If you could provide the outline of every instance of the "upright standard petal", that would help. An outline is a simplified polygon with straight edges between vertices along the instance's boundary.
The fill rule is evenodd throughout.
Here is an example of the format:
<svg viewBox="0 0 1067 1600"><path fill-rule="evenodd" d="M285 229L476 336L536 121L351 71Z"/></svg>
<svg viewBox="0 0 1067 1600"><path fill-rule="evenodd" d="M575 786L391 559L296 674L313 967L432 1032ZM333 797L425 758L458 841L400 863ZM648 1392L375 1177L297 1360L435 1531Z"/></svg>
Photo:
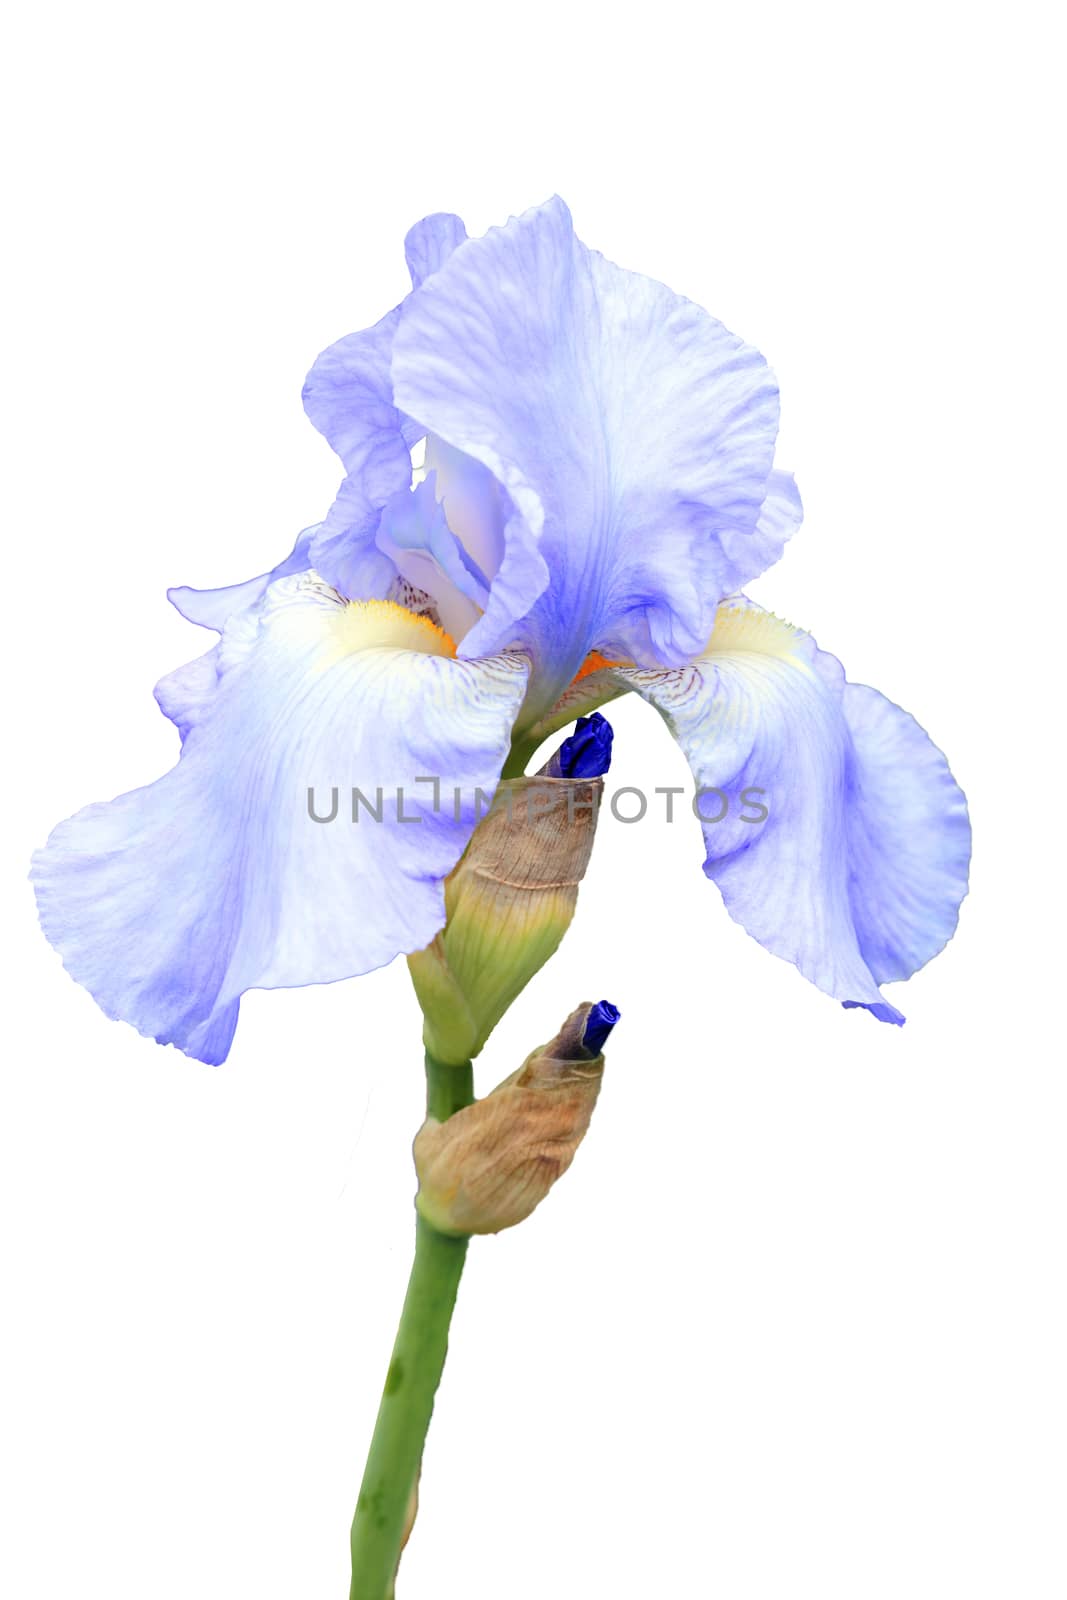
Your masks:
<svg viewBox="0 0 1067 1600"><path fill-rule="evenodd" d="M668 674L617 668L613 675L657 707L685 751L699 789L708 876L718 884L730 914L772 953L794 962L805 977L847 1006L864 1006L885 1022L905 1020L879 993L879 984L909 977L942 949L954 932L966 888L971 838L965 800L942 755L912 718L871 688L846 683L840 663L817 648L810 636L742 600L721 608L708 649L693 665Z"/></svg>
<svg viewBox="0 0 1067 1600"><path fill-rule="evenodd" d="M108 1014L210 1063L228 1052L243 991L332 981L367 971L427 944L445 920L442 881L457 862L500 772L528 677L525 659L512 653L477 662L455 660L450 640L429 622L386 602L348 603L311 573L274 583L259 608L232 619L215 651L162 685L164 705L186 732L181 759L173 770L148 787L86 809L57 827L33 865L42 926L69 969Z"/></svg>
<svg viewBox="0 0 1067 1600"><path fill-rule="evenodd" d="M312 543L311 560L316 571L345 595L366 598L384 598L395 574L391 561L376 548L375 537L384 505L412 482L410 448L422 434L394 407L389 369L391 346L399 320L397 307L371 329L347 336L320 354L309 373L303 392L305 411L342 459L348 475Z"/></svg>
<svg viewBox="0 0 1067 1600"><path fill-rule="evenodd" d="M413 286L417 288L440 268L458 246L467 239L465 225L458 216L448 213L434 213L422 219L410 229L405 239L405 257Z"/></svg>
<svg viewBox="0 0 1067 1600"><path fill-rule="evenodd" d="M395 403L424 429L488 469L500 484L504 553L485 615L461 646L469 656L519 640L531 646L540 676L525 714L540 715L570 682L590 648L648 664L678 665L698 652L709 634L716 604L775 557L773 533L756 534L771 472L778 411L776 384L762 357L693 304L653 280L622 270L578 242L566 207L557 199L458 249L402 306L392 358Z"/></svg>
<svg viewBox="0 0 1067 1600"><path fill-rule="evenodd" d="M724 540L728 557L738 572L747 571L749 575L739 580L735 588L739 589L779 559L785 546L799 527L803 518L802 502L793 474L774 469L769 476L766 491L754 531L740 535L735 533Z"/></svg>
<svg viewBox="0 0 1067 1600"><path fill-rule="evenodd" d="M400 307L396 307L372 328L346 336L319 354L302 391L306 413L343 461L347 474L335 501L311 543L311 563L316 571L348 597L379 598L387 596L396 571L375 542L382 511L391 498L411 484L410 448L426 433L394 405L390 367L392 343L399 323ZM437 270L466 235L458 217L440 214L426 218L411 229L404 244L409 268L415 286Z"/></svg>
<svg viewBox="0 0 1067 1600"><path fill-rule="evenodd" d="M168 598L188 621L221 631L230 616L255 604L274 580L308 570L312 566L345 595L363 598L386 598L397 574L374 543L382 508L394 493L410 484L411 470L409 449L421 436L408 419L398 413L392 403L389 363L398 307L372 328L346 337L322 353L305 383L304 402L308 415L340 455L349 473L325 521L301 533L291 554L268 573L214 591L180 587L168 590ZM447 214L434 214L414 225L405 239L405 253L413 284L418 288L467 236L461 219Z"/></svg>

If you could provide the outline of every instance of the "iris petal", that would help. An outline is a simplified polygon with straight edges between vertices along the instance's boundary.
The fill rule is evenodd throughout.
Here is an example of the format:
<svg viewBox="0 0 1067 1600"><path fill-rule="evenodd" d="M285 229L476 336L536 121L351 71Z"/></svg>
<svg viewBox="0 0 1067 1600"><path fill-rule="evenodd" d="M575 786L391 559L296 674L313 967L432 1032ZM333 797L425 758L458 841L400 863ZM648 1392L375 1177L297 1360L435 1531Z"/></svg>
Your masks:
<svg viewBox="0 0 1067 1600"><path fill-rule="evenodd" d="M492 472L505 496L504 559L484 617L462 645L470 656L521 639L534 647L542 678L527 711L541 713L557 698L593 646L647 664L679 664L699 651L708 636L716 603L778 554L773 527L756 532L771 472L778 411L777 388L763 358L694 305L652 280L616 267L576 240L567 208L557 199L462 247L403 305L391 364L397 405L426 429Z"/></svg>
<svg viewBox="0 0 1067 1600"><path fill-rule="evenodd" d="M504 528L511 510L497 480L485 466L430 434L427 439L426 470L435 474L436 492L444 508L449 526L488 580L495 578L504 558Z"/></svg>
<svg viewBox="0 0 1067 1600"><path fill-rule="evenodd" d="M382 510L392 497L411 485L410 449L426 432L394 405L390 368L391 351L401 312L397 306L372 328L346 336L319 354L302 391L306 413L343 461L348 475L311 544L311 562L317 572L346 595L363 598L385 597L396 571L375 542ZM405 244L408 265L416 286L435 271L466 234L460 219L442 213L422 220L409 232Z"/></svg>
<svg viewBox="0 0 1067 1600"><path fill-rule="evenodd" d="M740 534L724 535L724 544L734 569L738 575L733 588L740 589L779 559L786 544L800 525L803 517L801 497L792 474L775 469L770 474L765 495L754 530Z"/></svg>
<svg viewBox="0 0 1067 1600"><path fill-rule="evenodd" d="M413 286L417 288L440 268L452 253L467 237L465 226L457 215L446 213L436 213L423 218L410 229L405 239L405 256Z"/></svg>
<svg viewBox="0 0 1067 1600"><path fill-rule="evenodd" d="M318 530L317 525L301 532L290 554L272 570L246 581L221 588L200 590L184 586L167 590L167 597L183 617L194 624L221 632L230 617L253 606L262 598L270 584L282 578L306 571L310 565L309 549L312 539Z"/></svg>
<svg viewBox="0 0 1067 1600"><path fill-rule="evenodd" d="M433 473L411 491L402 490L390 500L383 510L377 536L378 547L388 556L401 576L434 599L441 624L455 640L463 637L476 620L489 595L484 578L449 527L443 508L436 499Z"/></svg>
<svg viewBox="0 0 1067 1600"><path fill-rule="evenodd" d="M913 718L871 687L844 683L842 705L856 756L850 770L850 802L847 808L848 854L857 891L853 896L853 918L864 959L879 984L905 979L938 953L955 928L957 908L966 886L971 841L964 797L952 777L944 757Z"/></svg>
<svg viewBox="0 0 1067 1600"><path fill-rule="evenodd" d="M865 1006L883 1021L904 1021L879 993L879 984L907 978L935 955L952 936L966 888L971 839L966 803L941 753L912 718L871 688L846 683L842 667L807 635L744 601L721 608L708 650L692 666L668 673L616 668L615 675L658 709L683 747L701 791L707 875L718 884L731 915L771 952L794 962L807 979L849 1006Z"/></svg>
<svg viewBox="0 0 1067 1600"><path fill-rule="evenodd" d="M217 647L172 671L156 684L154 694L161 711L176 725L183 743L191 729L212 706L218 685L220 651Z"/></svg>
<svg viewBox="0 0 1067 1600"><path fill-rule="evenodd" d="M411 485L410 448L422 434L393 405L389 368L390 350L399 319L398 307L371 329L345 337L320 354L307 377L303 393L305 411L343 461L348 473L334 502L312 541L311 559L316 571L345 595L369 598L385 596L395 573L391 563L376 547L375 538L383 507L392 496Z"/></svg>
<svg viewBox="0 0 1067 1600"><path fill-rule="evenodd" d="M463 851L476 820L476 790L493 791L528 677L524 657L509 654L477 662L456 661L439 629L393 605L349 605L311 573L274 583L260 606L231 620L216 651L162 684L161 702L186 730L178 766L152 785L82 811L57 827L33 865L42 926L70 970L108 1013L209 1063L227 1055L244 990L328 982L370 970L427 943L445 920L442 881ZM353 785L373 804L382 785L382 821L350 819ZM328 826L309 816L309 786L320 815L329 813L332 789L339 790L338 818ZM418 779L442 780L437 810L432 786Z"/></svg>

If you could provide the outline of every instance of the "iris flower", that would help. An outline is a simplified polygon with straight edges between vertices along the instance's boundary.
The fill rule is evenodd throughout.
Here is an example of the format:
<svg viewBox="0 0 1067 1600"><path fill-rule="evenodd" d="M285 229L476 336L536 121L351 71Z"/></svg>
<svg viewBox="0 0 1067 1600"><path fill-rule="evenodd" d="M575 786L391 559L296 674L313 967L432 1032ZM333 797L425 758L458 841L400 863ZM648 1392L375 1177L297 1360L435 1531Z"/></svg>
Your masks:
<svg viewBox="0 0 1067 1600"><path fill-rule="evenodd" d="M171 590L183 616L220 634L214 647L161 681L155 695L183 739L178 765L156 782L60 823L34 863L42 926L72 974L110 1015L211 1064L227 1056L245 990L338 981L425 947L444 923L444 881L468 845L484 793L519 771L545 736L626 691L654 706L683 748L700 789L763 789L767 816L704 821L705 867L735 920L832 998L900 1023L879 986L911 976L952 937L965 888L970 839L965 802L940 752L915 721L874 689L853 683L811 637L746 601L742 587L776 561L803 516L794 478L774 465L779 392L764 358L701 309L656 281L616 266L577 240L567 208L556 199L472 240L457 217L435 214L413 227L405 246L414 289L373 328L344 337L316 360L303 391L308 415L340 457L346 473L333 506L274 570L222 591ZM307 791L387 795L383 821L318 825L308 816Z"/></svg>

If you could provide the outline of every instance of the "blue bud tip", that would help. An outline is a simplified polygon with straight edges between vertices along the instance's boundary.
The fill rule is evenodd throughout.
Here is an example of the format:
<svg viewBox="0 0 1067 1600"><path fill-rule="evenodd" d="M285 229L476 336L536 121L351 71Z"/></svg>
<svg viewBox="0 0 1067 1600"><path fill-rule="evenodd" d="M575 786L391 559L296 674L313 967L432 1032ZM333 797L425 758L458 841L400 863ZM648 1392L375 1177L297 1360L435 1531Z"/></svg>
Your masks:
<svg viewBox="0 0 1067 1600"><path fill-rule="evenodd" d="M562 744L557 754L559 776L565 778L592 779L606 774L610 765L614 730L607 719L597 711L588 716L577 719L574 731Z"/></svg>
<svg viewBox="0 0 1067 1600"><path fill-rule="evenodd" d="M603 1000L592 1006L587 1019L582 1039L583 1047L593 1055L600 1054L609 1035L621 1016L620 1010L610 1002Z"/></svg>

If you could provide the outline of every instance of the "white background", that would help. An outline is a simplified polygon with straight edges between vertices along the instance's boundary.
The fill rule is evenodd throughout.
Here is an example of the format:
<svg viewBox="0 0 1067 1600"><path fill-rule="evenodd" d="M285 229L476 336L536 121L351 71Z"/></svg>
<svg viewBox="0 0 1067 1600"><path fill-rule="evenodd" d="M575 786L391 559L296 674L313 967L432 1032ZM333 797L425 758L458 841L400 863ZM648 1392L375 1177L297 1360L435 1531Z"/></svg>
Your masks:
<svg viewBox="0 0 1067 1600"><path fill-rule="evenodd" d="M560 190L587 242L687 293L768 354L783 388L782 464L798 471L808 518L783 562L752 591L921 718L969 791L977 840L971 895L950 950L892 998L910 1017L902 1031L841 1010L743 935L701 874L697 827L605 823L572 934L493 1038L478 1072L482 1089L508 1073L581 997L610 996L624 1007L595 1124L572 1172L530 1224L472 1247L426 1463L423 1511L404 1566L401 1595L465 1600L692 1595L717 1600L1059 1600L1066 1593L1064 1200L1061 721L1063 361L1050 6L651 6L22 6L6 56L6 205L5 731L9 927L2 1129L4 1542L0 1590L14 1600L336 1600L347 1592L347 1530L407 1270L412 1182L407 1145L420 1117L419 1025L403 965L333 988L248 996L231 1060L213 1071L105 1020L38 935L24 878L28 853L62 815L154 778L174 761L177 738L150 698L155 679L205 646L163 599L169 583L222 584L269 566L330 502L340 467L300 411L300 382L319 348L383 313L404 292L402 234L431 209L459 210L473 233ZM684 764L652 712L618 707L616 783L682 783Z"/></svg>

